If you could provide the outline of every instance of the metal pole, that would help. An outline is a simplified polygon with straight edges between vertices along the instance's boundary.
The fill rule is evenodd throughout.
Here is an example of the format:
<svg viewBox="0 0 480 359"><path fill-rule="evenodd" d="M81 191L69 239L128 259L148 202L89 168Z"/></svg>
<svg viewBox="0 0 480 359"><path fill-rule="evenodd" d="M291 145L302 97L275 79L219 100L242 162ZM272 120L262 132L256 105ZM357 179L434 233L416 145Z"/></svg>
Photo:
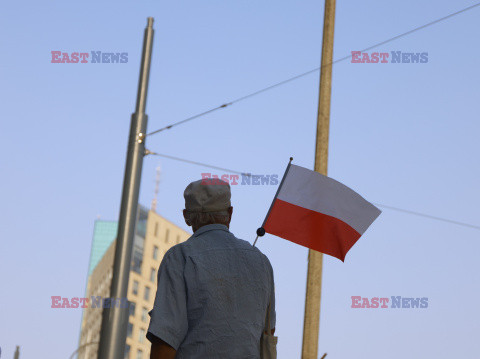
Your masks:
<svg viewBox="0 0 480 359"><path fill-rule="evenodd" d="M20 350L19 348L21 347L17 346L16 345L16 350L14 354L14 359L19 359L20 357Z"/></svg>
<svg viewBox="0 0 480 359"><path fill-rule="evenodd" d="M324 22L321 67L319 96L317 125L316 144L315 163L314 170L327 176L328 154L329 121L330 115L331 81L332 73L333 47L335 12L335 0L325 0ZM309 250L307 282L305 306L304 325L302 352L302 359L316 359L318 354L319 325L322 277L323 254L313 250Z"/></svg>
<svg viewBox="0 0 480 359"><path fill-rule="evenodd" d="M143 159L145 152L145 136L148 117L145 113L153 37L153 18L149 16L144 36L143 49L136 107L136 112L132 114L130 131L128 143L127 155L119 221L118 236L117 236L111 288L110 294L112 298L127 298L127 294L133 241L134 240L141 175ZM124 357L124 353L128 320L128 308L114 307L104 309L103 314L98 355L98 359L116 359Z"/></svg>

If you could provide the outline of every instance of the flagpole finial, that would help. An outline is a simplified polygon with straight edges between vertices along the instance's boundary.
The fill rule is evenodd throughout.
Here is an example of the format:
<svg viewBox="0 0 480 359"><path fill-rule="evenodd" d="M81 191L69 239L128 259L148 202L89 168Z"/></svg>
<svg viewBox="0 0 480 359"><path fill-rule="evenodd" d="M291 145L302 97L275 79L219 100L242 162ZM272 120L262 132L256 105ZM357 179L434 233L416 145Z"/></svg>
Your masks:
<svg viewBox="0 0 480 359"><path fill-rule="evenodd" d="M264 228L263 227L259 227L261 228L258 228L256 232L257 236L261 236L260 237L265 235L266 232Z"/></svg>

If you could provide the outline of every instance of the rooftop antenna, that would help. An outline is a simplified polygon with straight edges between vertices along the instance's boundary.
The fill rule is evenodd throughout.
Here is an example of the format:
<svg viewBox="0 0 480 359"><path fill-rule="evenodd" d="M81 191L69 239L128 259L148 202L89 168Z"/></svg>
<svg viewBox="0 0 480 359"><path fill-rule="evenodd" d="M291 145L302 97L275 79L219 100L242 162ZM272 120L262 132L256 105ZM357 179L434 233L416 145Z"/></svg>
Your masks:
<svg viewBox="0 0 480 359"><path fill-rule="evenodd" d="M161 171L160 162L159 164L156 168L156 175L155 186L154 197L152 201L151 208L152 211L156 212L157 206L158 195L159 189L160 175Z"/></svg>

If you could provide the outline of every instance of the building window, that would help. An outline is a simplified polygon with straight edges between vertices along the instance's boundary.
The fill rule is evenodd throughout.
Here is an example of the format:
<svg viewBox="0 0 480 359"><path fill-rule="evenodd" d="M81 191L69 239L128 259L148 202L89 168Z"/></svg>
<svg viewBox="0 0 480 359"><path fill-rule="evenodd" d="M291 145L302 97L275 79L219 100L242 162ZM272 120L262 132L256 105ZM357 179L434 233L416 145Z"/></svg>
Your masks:
<svg viewBox="0 0 480 359"><path fill-rule="evenodd" d="M141 351L143 350L138 349L137 354L137 355L136 359L142 359L143 352Z"/></svg>
<svg viewBox="0 0 480 359"><path fill-rule="evenodd" d="M133 328L133 324L129 322L127 328L127 337L131 337L130 338L132 337Z"/></svg>
<svg viewBox="0 0 480 359"><path fill-rule="evenodd" d="M155 222L154 231L154 236L157 237L158 235L158 222Z"/></svg>
<svg viewBox="0 0 480 359"><path fill-rule="evenodd" d="M144 307L143 306L142 313L142 318L141 318L143 322L147 322L148 313L148 309Z"/></svg>
<svg viewBox="0 0 480 359"><path fill-rule="evenodd" d="M156 270L153 268L151 268L150 279L151 282L155 283L156 275Z"/></svg>
<svg viewBox="0 0 480 359"><path fill-rule="evenodd" d="M129 359L130 349L130 345L126 344L124 354L124 359Z"/></svg>
<svg viewBox="0 0 480 359"><path fill-rule="evenodd" d="M140 329L139 332L139 337L138 339L140 343L143 343L145 338L145 331L144 329Z"/></svg>
<svg viewBox="0 0 480 359"><path fill-rule="evenodd" d="M138 295L139 282L135 280L134 279L133 284L132 292L134 295Z"/></svg>
<svg viewBox="0 0 480 359"><path fill-rule="evenodd" d="M150 294L150 288L146 286L145 289L144 296L144 300L147 301L149 300Z"/></svg>
<svg viewBox="0 0 480 359"><path fill-rule="evenodd" d="M169 231L170 233L169 229L166 230L165 243L168 243L169 237Z"/></svg>
<svg viewBox="0 0 480 359"><path fill-rule="evenodd" d="M130 302L129 311L129 315L131 316L135 316L135 304L134 302Z"/></svg>
<svg viewBox="0 0 480 359"><path fill-rule="evenodd" d="M158 258L158 254L159 248L156 246L154 246L153 251L153 259L157 260Z"/></svg>
<svg viewBox="0 0 480 359"><path fill-rule="evenodd" d="M177 235L176 242L176 244L179 244L180 242L180 237L181 236Z"/></svg>
<svg viewBox="0 0 480 359"><path fill-rule="evenodd" d="M132 261L131 268L133 271L139 274L141 274L141 269L143 257L143 253L139 248L135 247L133 251Z"/></svg>

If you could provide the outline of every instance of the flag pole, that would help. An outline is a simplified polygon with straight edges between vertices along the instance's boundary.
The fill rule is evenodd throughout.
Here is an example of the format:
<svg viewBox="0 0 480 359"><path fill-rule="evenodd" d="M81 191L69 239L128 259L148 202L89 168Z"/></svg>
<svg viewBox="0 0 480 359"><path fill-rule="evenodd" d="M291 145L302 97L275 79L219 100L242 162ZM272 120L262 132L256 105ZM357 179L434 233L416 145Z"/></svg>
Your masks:
<svg viewBox="0 0 480 359"><path fill-rule="evenodd" d="M327 176L329 126L333 51L334 28L335 16L335 0L325 0L323 36L321 66L318 109L315 160L314 170ZM310 249L308 256L308 268L306 290L304 321L303 341L302 348L302 359L314 359L318 358L318 349L322 276L323 254Z"/></svg>
<svg viewBox="0 0 480 359"><path fill-rule="evenodd" d="M265 231L264 226L267 219L272 209L274 203L281 189L287 174L290 168L293 157L290 157L290 159L284 174L275 195L273 199L270 207L263 222L261 227L257 229L256 233L257 235L255 241L254 241L253 245L254 247L258 239L258 237L264 236L266 232Z"/></svg>

